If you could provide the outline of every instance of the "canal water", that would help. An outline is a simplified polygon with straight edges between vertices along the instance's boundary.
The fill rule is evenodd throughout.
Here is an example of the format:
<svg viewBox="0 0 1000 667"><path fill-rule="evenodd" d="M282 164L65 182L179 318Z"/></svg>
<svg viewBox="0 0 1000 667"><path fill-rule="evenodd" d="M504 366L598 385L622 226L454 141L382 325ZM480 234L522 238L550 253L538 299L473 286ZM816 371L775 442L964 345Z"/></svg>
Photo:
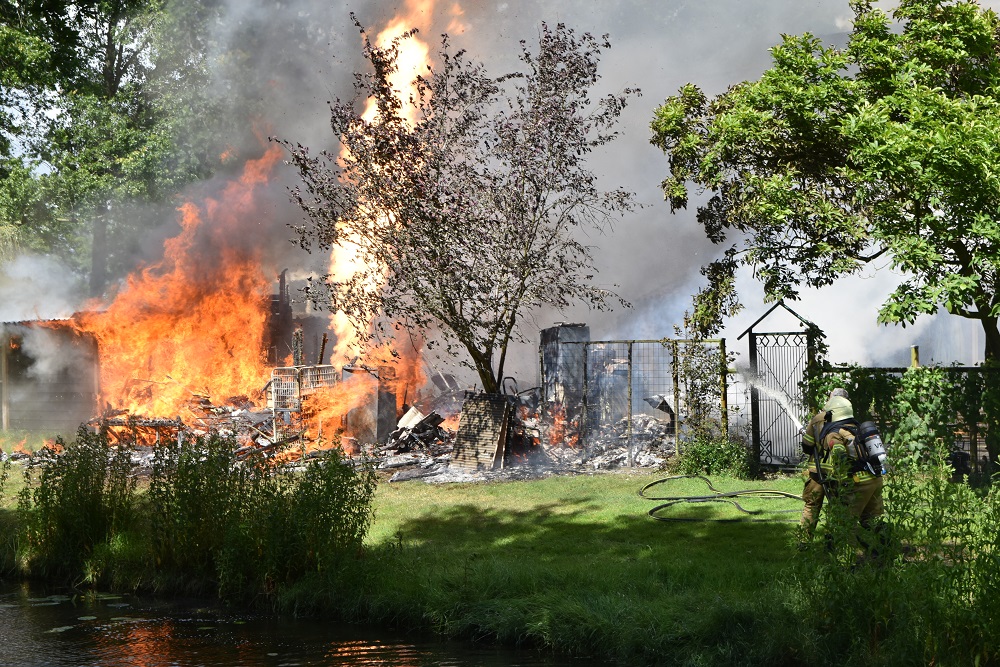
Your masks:
<svg viewBox="0 0 1000 667"><path fill-rule="evenodd" d="M0 582L0 665L14 667L68 666L79 667L287 667L313 665L331 666L440 667L589 667L605 663L557 658L532 652L491 648L336 623L319 619L278 618L196 603L99 594L77 595Z"/></svg>

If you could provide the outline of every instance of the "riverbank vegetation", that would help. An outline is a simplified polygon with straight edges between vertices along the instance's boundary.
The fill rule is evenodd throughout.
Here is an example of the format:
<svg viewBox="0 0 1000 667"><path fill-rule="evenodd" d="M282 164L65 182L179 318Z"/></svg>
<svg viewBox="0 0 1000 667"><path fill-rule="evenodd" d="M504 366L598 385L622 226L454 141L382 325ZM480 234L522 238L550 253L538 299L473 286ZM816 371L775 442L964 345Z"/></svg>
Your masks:
<svg viewBox="0 0 1000 667"><path fill-rule="evenodd" d="M626 664L984 664L997 659L995 620L1000 611L1000 504L995 496L952 481L943 457L901 462L887 484L887 521L893 532L877 562L860 559L850 523L828 522L833 550L821 539L804 551L796 550L795 500L739 499L751 516L726 503L685 503L657 516L683 521L654 521L646 513L655 506L636 491L664 475L635 473L565 476L518 482L429 485L418 481L377 485L371 469L350 464L335 455L298 473L277 472L252 459L235 464L231 444L220 438L163 447L149 476L135 484L126 472L128 460L99 436L81 435L59 459L27 484L11 475L4 491L2 561L8 574L123 590L209 594L294 614L324 614L347 620L434 631L450 637L532 646ZM796 494L801 488L798 476L761 481L713 478L720 491L769 488ZM703 480L682 477L656 486L656 494L672 497L708 496Z"/></svg>
<svg viewBox="0 0 1000 667"><path fill-rule="evenodd" d="M149 470L139 470L129 446L112 445L106 433L92 433L82 429L74 442L57 444L64 450L35 472L29 469L18 479L8 473L2 521L7 528L0 560L7 572L78 586L97 586L162 593L211 594L246 602L315 573L334 573L333 580L349 571L371 521L371 501L377 481L370 466L351 464L335 449L294 473L255 454L239 459L232 440L217 436L158 445Z"/></svg>

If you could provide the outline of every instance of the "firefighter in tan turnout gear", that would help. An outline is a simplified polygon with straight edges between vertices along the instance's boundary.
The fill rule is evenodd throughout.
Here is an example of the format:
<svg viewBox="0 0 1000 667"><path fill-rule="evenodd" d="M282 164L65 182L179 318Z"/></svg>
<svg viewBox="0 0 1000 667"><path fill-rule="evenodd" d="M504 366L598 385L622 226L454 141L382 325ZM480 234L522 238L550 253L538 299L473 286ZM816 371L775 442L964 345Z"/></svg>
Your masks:
<svg viewBox="0 0 1000 667"><path fill-rule="evenodd" d="M821 469L817 469L816 461L822 459L822 453L817 457L816 447L820 440L823 428L828 422L828 407L825 407L814 415L802 433L801 446L804 452L809 458L810 463L807 469L802 498L805 503L800 523L800 545L804 545L811 540L819 520L825 494ZM835 388L830 395L830 399L837 397L849 398L848 392L842 388Z"/></svg>
<svg viewBox="0 0 1000 667"><path fill-rule="evenodd" d="M885 451L875 425L869 421L861 424L854 418L853 407L844 389L833 391L824 407L824 411L814 417L803 436L803 447L813 446L812 454L813 466L803 494L806 503L801 523L804 540L810 538L816 525L824 496L829 495L845 505L849 514L857 518L864 529L878 534L882 531L879 519L883 513L882 497ZM862 545L874 556L878 555L874 547L861 538Z"/></svg>

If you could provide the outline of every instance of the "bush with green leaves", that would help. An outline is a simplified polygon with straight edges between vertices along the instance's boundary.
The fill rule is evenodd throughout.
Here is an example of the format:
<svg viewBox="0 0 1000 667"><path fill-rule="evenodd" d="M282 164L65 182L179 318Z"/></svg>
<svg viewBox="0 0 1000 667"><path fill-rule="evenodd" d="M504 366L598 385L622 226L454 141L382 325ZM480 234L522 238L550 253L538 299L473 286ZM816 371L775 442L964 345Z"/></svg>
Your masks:
<svg viewBox="0 0 1000 667"><path fill-rule="evenodd" d="M231 440L216 436L182 444L175 443L157 448L148 494L153 545L162 568L190 581L217 581L221 594L234 597L247 592L266 593L310 575L333 569L357 553L371 520L371 503L377 482L371 465L354 466L335 449L311 460L301 472L289 471L258 454L239 460Z"/></svg>
<svg viewBox="0 0 1000 667"><path fill-rule="evenodd" d="M902 458L885 481L885 510L881 531L866 531L836 503L828 504L824 529L828 536L806 552L793 589L793 605L804 627L802 651L817 664L869 665L922 664L960 665L990 664L999 658L998 645L1000 634L995 622L1000 606L1000 501L995 489L982 498L967 484L952 482L947 449L938 441L919 457ZM877 554L861 550L863 544L876 546Z"/></svg>
<svg viewBox="0 0 1000 667"><path fill-rule="evenodd" d="M96 545L109 541L133 526L137 520L135 497L136 477L132 474L131 449L111 445L105 431L94 433L81 427L74 442L68 444L58 439L52 449L62 451L43 467L36 484L26 483L20 494L18 506L22 518L18 559L36 576L78 578L85 562L92 556ZM26 477L31 475L30 469L26 469Z"/></svg>
<svg viewBox="0 0 1000 667"><path fill-rule="evenodd" d="M668 465L669 469L679 474L723 474L745 479L755 476L758 467L745 442L733 433L727 431L721 410L722 383L720 373L736 359L732 353L723 358L722 348L717 341L706 339L694 325L690 316L685 312L683 328L675 326L675 334L678 338L673 347L675 369L685 410L677 430L678 454Z"/></svg>
<svg viewBox="0 0 1000 667"><path fill-rule="evenodd" d="M724 475L742 479L749 479L755 476L756 468L753 464L752 453L745 443L735 439L717 437L715 438L698 438L687 441L678 455L669 466L673 473L688 475Z"/></svg>
<svg viewBox="0 0 1000 667"><path fill-rule="evenodd" d="M980 489L956 479L951 455L960 437L979 443L984 434L991 460L996 460L1000 430L1000 393L993 368L955 369L940 367L916 367L903 370L851 367L842 369L826 369L809 384L814 397L821 401L834 386L847 387L858 419L874 419L883 430L892 468L885 480L884 530L877 536L858 529L856 520L828 504L826 527L832 550L819 545L810 555L795 588L799 612L807 629L805 651L824 664L988 664L1000 658L995 620L1000 609L1000 498L996 487ZM880 544L879 558L873 562L859 561L860 543ZM976 481L990 481L988 466Z"/></svg>
<svg viewBox="0 0 1000 667"><path fill-rule="evenodd" d="M97 585L204 593L215 592L232 599L268 596L317 576L334 581L357 557L371 520L376 478L372 465L346 460L337 449L311 459L303 468L294 471L259 453L238 458L236 440L218 435L157 444L147 487L139 488L127 434L112 446L106 434L83 431L43 468L38 476L29 475L19 500L18 558L21 574Z"/></svg>
<svg viewBox="0 0 1000 667"><path fill-rule="evenodd" d="M974 443L971 453L976 460L986 456L995 463L1000 453L1000 373L995 368L957 369L945 367L913 367L906 370L852 367L826 368L809 379L808 386L812 400L821 405L833 387L845 387L850 393L855 415L860 420L871 419L879 425L892 458L927 458L934 447L941 444L947 449L955 448L960 439ZM976 483L988 483L993 467L986 464L976 476ZM987 452L980 449L984 441Z"/></svg>
<svg viewBox="0 0 1000 667"><path fill-rule="evenodd" d="M11 463L9 458L2 455L0 451L0 456L3 460L0 463L0 498L2 500L11 467Z"/></svg>

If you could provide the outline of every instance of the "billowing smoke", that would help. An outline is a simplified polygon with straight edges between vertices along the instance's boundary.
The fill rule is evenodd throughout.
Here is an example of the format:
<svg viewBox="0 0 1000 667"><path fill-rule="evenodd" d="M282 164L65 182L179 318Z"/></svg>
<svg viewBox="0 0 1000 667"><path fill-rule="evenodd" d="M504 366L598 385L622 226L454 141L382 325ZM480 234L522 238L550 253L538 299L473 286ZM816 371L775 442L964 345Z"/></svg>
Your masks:
<svg viewBox="0 0 1000 667"><path fill-rule="evenodd" d="M63 319L72 315L79 306L83 291L80 279L52 258L25 254L0 267L0 321L3 332L20 338L23 349L33 361L27 372L30 377L45 381L54 379L64 370L84 361L75 348L68 347L51 331L43 328L18 326L12 323L28 320L42 320Z"/></svg>
<svg viewBox="0 0 1000 667"><path fill-rule="evenodd" d="M13 322L40 319L59 319L69 317L80 305L83 293L80 278L51 257L24 254L0 266L0 322Z"/></svg>
<svg viewBox="0 0 1000 667"><path fill-rule="evenodd" d="M94 361L90 350L82 345L69 344L64 333L44 327L17 327L15 333L20 334L22 350L33 362L27 370L27 377L46 383L56 381L62 373L88 367Z"/></svg>
<svg viewBox="0 0 1000 667"><path fill-rule="evenodd" d="M258 122L261 133L309 145L315 150L332 147L327 101L350 96L354 72L362 67L360 38L348 15L353 8L361 22L376 32L403 8L421 6L427 19L422 35L434 47L442 31L498 75L517 67L519 40L536 41L540 22L563 22L577 30L609 35L613 47L603 55L599 93L637 86L643 93L628 106L619 125L623 136L592 159L604 188L623 186L636 192L642 208L622 221L606 236L591 238L602 286L612 288L635 307L598 314L581 307L560 313L534 313L529 323L544 327L556 321L589 322L594 339L670 337L703 279L697 270L719 254L694 219L695 201L688 210L672 216L658 186L668 170L664 156L649 143L649 125L654 108L686 82L694 82L713 95L740 81L757 78L770 64L768 49L779 42L782 34L812 33L828 41L842 42L852 16L847 0L607 0L550 0L538 3L475 0L373 1L354 4L324 0L231 0L218 30L219 45L237 55L222 59L215 74L218 93L246 101L246 116L238 122ZM845 282L821 291L807 291L793 307L828 331L834 361L872 362L914 343L922 333L935 329L930 320L916 327L890 331L875 326L873 304L881 303L893 279L890 274ZM231 240L259 245L275 272L288 267L295 276L325 271L327 258L305 255L291 240L287 224L299 221L302 213L287 200L287 188L296 178L291 169L279 169L257 218ZM80 306L78 295L52 263L37 271L39 258L22 258L9 265L0 281L0 308L5 320L64 317ZM744 275L741 290L747 310L723 332L731 341L767 308L754 281ZM512 350L513 373L530 380L537 364L536 342ZM846 324L827 315L843 303L858 304L858 319ZM261 153L249 126L244 154ZM220 184L200 184L197 194L208 194ZM941 360L953 353L933 352ZM980 4L1000 6L1000 0Z"/></svg>

